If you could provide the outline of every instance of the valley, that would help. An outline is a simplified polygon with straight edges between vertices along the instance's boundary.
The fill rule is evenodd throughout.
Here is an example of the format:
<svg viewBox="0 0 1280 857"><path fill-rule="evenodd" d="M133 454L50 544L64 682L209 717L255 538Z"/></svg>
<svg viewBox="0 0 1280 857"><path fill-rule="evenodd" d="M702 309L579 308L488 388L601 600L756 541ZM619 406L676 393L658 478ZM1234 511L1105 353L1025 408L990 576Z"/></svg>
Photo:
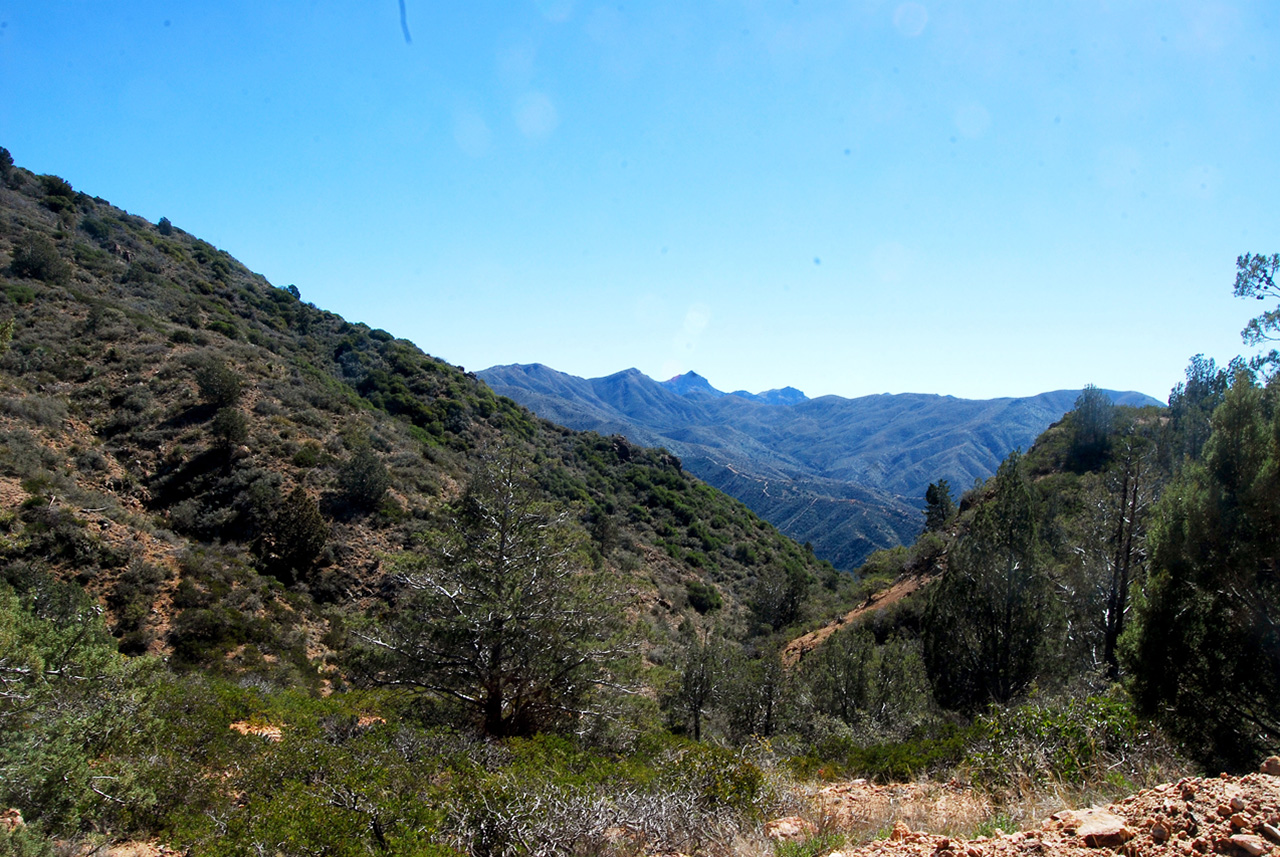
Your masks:
<svg viewBox="0 0 1280 857"><path fill-rule="evenodd" d="M1009 451L1028 448L1038 435L1072 408L1080 390L1057 391L1030 397L970 400L938 395L888 394L848 399L830 395L811 400L798 390L723 393L693 372L659 383L632 369L601 378L582 379L536 364L493 367L477 373L488 385L545 418L579 430L624 435L634 442L671 449L696 476L739 500L798 542L811 544L816 555L843 570L854 570L875 550L912 542L921 529L924 492L930 483L945 479L957 495L991 475ZM1141 406L1162 404L1144 393L1104 391L1116 405Z"/></svg>

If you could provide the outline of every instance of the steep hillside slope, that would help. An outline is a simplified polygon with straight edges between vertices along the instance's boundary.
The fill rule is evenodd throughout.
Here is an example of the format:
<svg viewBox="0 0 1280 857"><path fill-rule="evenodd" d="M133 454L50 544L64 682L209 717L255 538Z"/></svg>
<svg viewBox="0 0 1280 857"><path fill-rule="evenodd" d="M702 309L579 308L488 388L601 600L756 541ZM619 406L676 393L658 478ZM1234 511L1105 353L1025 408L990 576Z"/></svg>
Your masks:
<svg viewBox="0 0 1280 857"><path fill-rule="evenodd" d="M816 553L841 568L854 568L873 550L910 541L919 532L922 498L928 483L946 478L957 492L990 475L1009 450L1028 447L1038 434L1070 409L1080 391L1056 391L1031 397L976 400L921 394L878 395L849 399L833 396L807 400L800 391L773 391L759 396L721 393L694 372L660 383L633 369L602 378L580 379L536 364L494 367L478 374L489 385L547 418L575 428L623 434L638 442L671 449L700 477L737 498L795 539L813 544ZM1115 403L1138 406L1158 403L1140 393L1110 393Z"/></svg>
<svg viewBox="0 0 1280 857"><path fill-rule="evenodd" d="M10 584L48 573L83 586L102 602L123 651L171 652L177 663L295 674L290 680L317 681L333 672L323 656L340 638L341 622L328 606L373 605L395 593L400 559L448 525L447 511L481 458L499 448L521 449L544 493L588 535L586 560L621 580L631 618L652 624L660 639L687 618L743 635L761 620L746 602L761 580L790 573L812 596L786 620L821 612L840 586L836 573L735 502L687 474L676 457L616 439L564 429L535 416L468 375L384 331L353 323L301 301L297 288L277 289L224 252L163 221L154 225L76 190L62 179L11 168L0 191L0 324L8 332L0 365L0 563Z"/></svg>

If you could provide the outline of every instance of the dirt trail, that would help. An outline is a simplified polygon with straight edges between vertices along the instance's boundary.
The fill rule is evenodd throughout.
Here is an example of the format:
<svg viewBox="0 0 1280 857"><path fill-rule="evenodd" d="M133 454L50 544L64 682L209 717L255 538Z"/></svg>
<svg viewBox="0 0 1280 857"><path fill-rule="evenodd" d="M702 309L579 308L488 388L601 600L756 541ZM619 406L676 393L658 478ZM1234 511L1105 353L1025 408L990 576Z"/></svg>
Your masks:
<svg viewBox="0 0 1280 857"><path fill-rule="evenodd" d="M910 576L901 578L889 587L871 596L868 600L839 619L821 628L791 640L782 650L783 665L789 667L800 661L806 654L819 646L834 633L864 616L882 609L905 598L918 590L932 580L933 576Z"/></svg>

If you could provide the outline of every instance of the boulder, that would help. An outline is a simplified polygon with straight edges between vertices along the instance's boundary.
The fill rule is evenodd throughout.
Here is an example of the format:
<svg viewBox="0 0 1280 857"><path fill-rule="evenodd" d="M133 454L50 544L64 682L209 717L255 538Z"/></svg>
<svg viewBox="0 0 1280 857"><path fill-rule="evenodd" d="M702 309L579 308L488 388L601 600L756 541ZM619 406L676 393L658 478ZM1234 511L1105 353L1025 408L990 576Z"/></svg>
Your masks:
<svg viewBox="0 0 1280 857"><path fill-rule="evenodd" d="M1263 763L1261 767L1261 773L1273 776L1280 777L1280 756L1273 755L1267 758Z"/></svg>
<svg viewBox="0 0 1280 857"><path fill-rule="evenodd" d="M1075 818L1075 833L1089 848L1118 847L1134 837L1134 831L1126 826L1124 819L1104 809L1097 807L1071 813Z"/></svg>

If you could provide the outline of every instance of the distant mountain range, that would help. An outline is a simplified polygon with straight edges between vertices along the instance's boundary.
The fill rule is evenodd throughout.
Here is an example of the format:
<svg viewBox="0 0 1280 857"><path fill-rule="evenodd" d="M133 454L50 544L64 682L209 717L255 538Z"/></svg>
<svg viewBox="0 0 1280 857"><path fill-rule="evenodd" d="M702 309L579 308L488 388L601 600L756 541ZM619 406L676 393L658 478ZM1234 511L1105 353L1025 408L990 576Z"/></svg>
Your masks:
<svg viewBox="0 0 1280 857"><path fill-rule="evenodd" d="M816 554L842 569L856 568L873 550L913 541L922 526L923 495L929 483L946 478L957 495L977 479L989 476L1012 449L1025 448L1045 429L1072 408L1080 390L1060 390L1029 397L974 400L927 394L886 394L847 399L833 395L811 399L793 387L759 393L719 391L694 371L659 383L633 368L602 378L582 379L539 364L496 366L477 373L495 392L513 399L543 417L574 429L624 435L635 443L668 448L699 478L735 497L793 538L812 545ZM1162 404L1142 393L1106 391L1116 404L1140 406Z"/></svg>

